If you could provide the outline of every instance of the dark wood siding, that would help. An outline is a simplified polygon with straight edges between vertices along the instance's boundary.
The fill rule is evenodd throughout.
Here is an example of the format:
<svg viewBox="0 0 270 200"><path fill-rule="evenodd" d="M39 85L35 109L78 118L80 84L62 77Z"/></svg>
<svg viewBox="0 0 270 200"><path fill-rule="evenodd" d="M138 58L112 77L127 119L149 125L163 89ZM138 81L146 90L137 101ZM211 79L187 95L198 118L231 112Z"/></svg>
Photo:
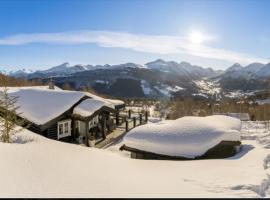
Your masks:
<svg viewBox="0 0 270 200"><path fill-rule="evenodd" d="M121 151L124 150L131 152L131 158L139 159L143 159L164 160L184 160L205 159L210 159L227 158L233 156L237 153L238 153L238 147L242 146L240 141L221 141L220 143L210 149L204 154L200 156L194 157L196 158L191 158L176 156L171 156L150 152L145 151L129 147L125 145L121 146L120 149Z"/></svg>
<svg viewBox="0 0 270 200"><path fill-rule="evenodd" d="M58 138L57 137L57 133L58 129L57 131L58 128L57 123L55 123L51 125L47 130L47 137L53 139L57 140Z"/></svg>

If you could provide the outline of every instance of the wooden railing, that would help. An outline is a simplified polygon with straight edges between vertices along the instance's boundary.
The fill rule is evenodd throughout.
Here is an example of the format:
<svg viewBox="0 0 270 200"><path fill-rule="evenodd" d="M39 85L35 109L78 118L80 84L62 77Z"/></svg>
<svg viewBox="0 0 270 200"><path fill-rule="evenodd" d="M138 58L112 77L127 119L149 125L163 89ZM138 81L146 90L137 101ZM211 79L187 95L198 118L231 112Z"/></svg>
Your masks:
<svg viewBox="0 0 270 200"><path fill-rule="evenodd" d="M137 112L129 110L124 110L117 114L113 115L111 115L114 121L114 125L115 123L117 127L118 126L124 124L125 124L125 129L127 133L130 129L137 127L136 126L142 125L148 122L148 111L143 112Z"/></svg>

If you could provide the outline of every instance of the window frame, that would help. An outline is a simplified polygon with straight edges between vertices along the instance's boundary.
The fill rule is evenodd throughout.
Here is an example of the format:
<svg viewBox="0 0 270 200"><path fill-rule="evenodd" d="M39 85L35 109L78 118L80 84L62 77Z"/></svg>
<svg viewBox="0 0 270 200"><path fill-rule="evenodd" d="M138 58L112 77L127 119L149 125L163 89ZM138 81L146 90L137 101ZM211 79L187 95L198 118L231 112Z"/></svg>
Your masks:
<svg viewBox="0 0 270 200"><path fill-rule="evenodd" d="M70 119L66 119L68 120L64 120L57 122L57 136L58 140L65 137L71 136L71 124L72 120ZM63 130L62 134L60 134L60 127L62 124ZM66 123L67 125L67 131L66 128Z"/></svg>

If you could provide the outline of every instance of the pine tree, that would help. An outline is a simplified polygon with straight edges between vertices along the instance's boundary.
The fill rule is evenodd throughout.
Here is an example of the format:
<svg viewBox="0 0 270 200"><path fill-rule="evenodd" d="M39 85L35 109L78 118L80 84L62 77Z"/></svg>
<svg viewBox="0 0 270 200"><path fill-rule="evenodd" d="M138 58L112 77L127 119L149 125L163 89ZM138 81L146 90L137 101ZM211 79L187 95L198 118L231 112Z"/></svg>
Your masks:
<svg viewBox="0 0 270 200"><path fill-rule="evenodd" d="M2 91L0 93L0 115L1 113L0 122L0 140L3 142L7 143L11 143L12 141L12 135L22 130L24 128L18 128L25 124L24 120L18 118L18 115L22 114L18 112L19 106L16 106L17 100L18 102L18 97L10 95L8 92L8 90L7 86L4 86Z"/></svg>

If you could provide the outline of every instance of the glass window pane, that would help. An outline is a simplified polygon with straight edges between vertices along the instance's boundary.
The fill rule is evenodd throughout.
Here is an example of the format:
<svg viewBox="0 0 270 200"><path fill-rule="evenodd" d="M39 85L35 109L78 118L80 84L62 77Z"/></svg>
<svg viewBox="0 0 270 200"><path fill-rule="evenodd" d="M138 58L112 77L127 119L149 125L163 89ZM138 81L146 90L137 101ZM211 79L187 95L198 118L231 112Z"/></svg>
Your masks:
<svg viewBox="0 0 270 200"><path fill-rule="evenodd" d="M65 125L65 131L63 132L68 133L69 131L69 123L67 122L63 125Z"/></svg>
<svg viewBox="0 0 270 200"><path fill-rule="evenodd" d="M59 133L60 135L63 134L63 124L59 124Z"/></svg>

